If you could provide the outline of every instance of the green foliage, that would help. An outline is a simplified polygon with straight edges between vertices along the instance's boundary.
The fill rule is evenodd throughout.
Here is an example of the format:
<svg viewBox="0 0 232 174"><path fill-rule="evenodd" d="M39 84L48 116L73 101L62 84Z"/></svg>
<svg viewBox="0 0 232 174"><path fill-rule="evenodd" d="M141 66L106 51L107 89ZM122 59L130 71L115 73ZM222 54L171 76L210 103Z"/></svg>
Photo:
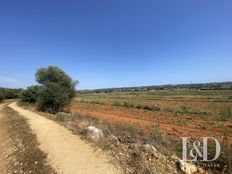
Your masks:
<svg viewBox="0 0 232 174"><path fill-rule="evenodd" d="M2 94L0 94L0 103L3 102L4 99Z"/></svg>
<svg viewBox="0 0 232 174"><path fill-rule="evenodd" d="M155 111L160 111L161 110L159 106L157 105L153 105L155 106L144 106L145 111L146 110Z"/></svg>
<svg viewBox="0 0 232 174"><path fill-rule="evenodd" d="M14 99L19 98L19 97L21 93L22 89L14 89L4 88L0 88L0 94L3 98L4 99Z"/></svg>
<svg viewBox="0 0 232 174"><path fill-rule="evenodd" d="M228 116L231 117L232 115L230 107L228 105Z"/></svg>
<svg viewBox="0 0 232 174"><path fill-rule="evenodd" d="M121 102L115 101L113 102L113 106L122 106L122 104L120 103Z"/></svg>
<svg viewBox="0 0 232 174"><path fill-rule="evenodd" d="M229 120L229 116L225 114L221 115L219 115L216 117L217 121L220 121L224 122Z"/></svg>
<svg viewBox="0 0 232 174"><path fill-rule="evenodd" d="M37 71L36 76L36 81L41 84L41 87L39 91L38 104L38 108L43 111L47 111L51 113L55 113L64 111L64 110L71 101L74 96L76 95L75 86L77 82L72 80L64 71L59 68L55 66L50 66L47 68L42 68Z"/></svg>
<svg viewBox="0 0 232 174"><path fill-rule="evenodd" d="M172 112L177 115L181 115L185 114L192 115L209 115L209 113L205 111L201 111L189 109L185 106L181 106L180 109L176 110L166 109L165 108L166 112Z"/></svg>
<svg viewBox="0 0 232 174"><path fill-rule="evenodd" d="M185 106L181 106L180 108L183 113L187 113L188 111L187 107Z"/></svg>
<svg viewBox="0 0 232 174"><path fill-rule="evenodd" d="M31 86L29 87L25 90L22 92L21 97L20 96L21 101L31 103L36 103L38 99L38 96L40 87L38 86Z"/></svg>
<svg viewBox="0 0 232 174"><path fill-rule="evenodd" d="M66 117L67 117L67 113L62 112L58 112L56 115L56 120L61 121L61 122L65 121Z"/></svg>
<svg viewBox="0 0 232 174"><path fill-rule="evenodd" d="M134 104L129 102L126 102L126 100L123 104L124 107L134 108Z"/></svg>

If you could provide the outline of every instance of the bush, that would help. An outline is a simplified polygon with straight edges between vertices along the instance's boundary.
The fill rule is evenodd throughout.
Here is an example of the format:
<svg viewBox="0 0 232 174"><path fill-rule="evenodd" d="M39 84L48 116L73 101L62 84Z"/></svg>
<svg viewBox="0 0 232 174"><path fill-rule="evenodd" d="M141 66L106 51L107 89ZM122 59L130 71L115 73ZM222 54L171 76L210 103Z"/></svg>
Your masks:
<svg viewBox="0 0 232 174"><path fill-rule="evenodd" d="M0 94L0 103L3 102L4 99L2 94Z"/></svg>
<svg viewBox="0 0 232 174"><path fill-rule="evenodd" d="M67 117L67 113L62 112L58 112L56 115L56 120L61 121L61 122L65 121L66 117Z"/></svg>
<svg viewBox="0 0 232 174"><path fill-rule="evenodd" d="M231 111L230 107L228 105L228 115L230 118L232 114Z"/></svg>
<svg viewBox="0 0 232 174"><path fill-rule="evenodd" d="M113 106L122 106L122 104L120 103L121 102L115 101L113 102Z"/></svg>
<svg viewBox="0 0 232 174"><path fill-rule="evenodd" d="M2 95L3 99L12 99L19 98L19 97L21 93L22 89L14 89L4 88L0 88L0 95Z"/></svg>
<svg viewBox="0 0 232 174"><path fill-rule="evenodd" d="M131 108L132 107L133 109L134 105L135 104L131 103L125 101L123 104L124 107L130 107Z"/></svg>
<svg viewBox="0 0 232 174"><path fill-rule="evenodd" d="M155 106L144 106L145 111L146 110L155 111L160 111L161 110L159 106L157 105L153 105Z"/></svg>
<svg viewBox="0 0 232 174"><path fill-rule="evenodd" d="M20 97L22 102L35 103L38 101L38 95L40 87L38 86L31 86L29 87L25 90L22 92L21 97Z"/></svg>
<svg viewBox="0 0 232 174"><path fill-rule="evenodd" d="M59 68L55 66L50 66L47 68L42 68L37 71L36 76L36 80L41 86L38 97L38 109L42 111L47 111L51 113L55 113L64 111L75 95L76 93L75 86L77 82L72 80L64 71Z"/></svg>

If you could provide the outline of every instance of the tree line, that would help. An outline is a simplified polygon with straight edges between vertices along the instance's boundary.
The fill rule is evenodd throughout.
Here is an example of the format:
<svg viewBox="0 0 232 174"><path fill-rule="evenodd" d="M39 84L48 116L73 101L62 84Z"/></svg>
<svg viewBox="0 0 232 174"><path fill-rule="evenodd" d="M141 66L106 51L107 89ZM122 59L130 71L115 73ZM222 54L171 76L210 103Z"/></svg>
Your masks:
<svg viewBox="0 0 232 174"><path fill-rule="evenodd" d="M14 89L4 88L0 88L0 102L2 102L4 100L8 99L12 99L19 98L21 93L23 90L21 89Z"/></svg>

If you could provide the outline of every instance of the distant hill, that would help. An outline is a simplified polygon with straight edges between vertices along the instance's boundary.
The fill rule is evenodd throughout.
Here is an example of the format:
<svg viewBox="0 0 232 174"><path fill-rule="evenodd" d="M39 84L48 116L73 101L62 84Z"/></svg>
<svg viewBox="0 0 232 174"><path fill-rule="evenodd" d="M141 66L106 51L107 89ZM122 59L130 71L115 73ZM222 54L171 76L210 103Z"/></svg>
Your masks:
<svg viewBox="0 0 232 174"><path fill-rule="evenodd" d="M173 84L148 86L127 87L113 88L108 88L89 90L79 90L77 91L81 93L92 92L106 92L125 91L139 91L158 90L168 90L181 89L185 89L204 90L232 90L232 82L213 82L211 83L205 83L187 84Z"/></svg>

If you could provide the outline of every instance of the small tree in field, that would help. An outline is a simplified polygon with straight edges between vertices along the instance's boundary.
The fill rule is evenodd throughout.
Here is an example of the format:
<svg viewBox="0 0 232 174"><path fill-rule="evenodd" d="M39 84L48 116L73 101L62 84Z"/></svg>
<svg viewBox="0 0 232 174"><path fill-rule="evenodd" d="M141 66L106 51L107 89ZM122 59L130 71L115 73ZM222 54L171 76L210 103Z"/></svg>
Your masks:
<svg viewBox="0 0 232 174"><path fill-rule="evenodd" d="M71 101L75 95L76 91L75 88L77 81L73 81L64 71L59 68L55 66L50 66L47 68L42 68L37 71L36 76L36 80L41 86L38 97L38 106L39 110L51 112L51 113L55 113L63 111Z"/></svg>

